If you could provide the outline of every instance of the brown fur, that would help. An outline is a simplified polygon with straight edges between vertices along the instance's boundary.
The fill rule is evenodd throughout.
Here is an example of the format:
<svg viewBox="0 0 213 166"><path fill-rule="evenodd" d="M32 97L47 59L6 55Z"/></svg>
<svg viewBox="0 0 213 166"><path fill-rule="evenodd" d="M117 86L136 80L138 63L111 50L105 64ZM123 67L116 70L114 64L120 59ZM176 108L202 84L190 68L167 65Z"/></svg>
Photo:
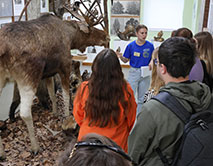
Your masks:
<svg viewBox="0 0 213 166"><path fill-rule="evenodd" d="M0 65L1 63L0 71L7 69L11 75L15 80L29 84L33 83L33 87L36 88L40 79L45 78L52 76L57 73L67 75L67 68L69 68L71 56L70 55L70 49L78 49L83 52L87 46L92 45L102 45L106 46L107 42L106 41L107 35L102 31L91 27L89 33L87 34L81 31L78 26L77 21L63 21L54 16L50 15L45 15L41 17L41 18L25 22L17 22L6 25L0 30L0 41L1 45L0 50Z"/></svg>
<svg viewBox="0 0 213 166"><path fill-rule="evenodd" d="M0 31L0 93L8 78L13 78L17 83L19 89L23 96L24 101L31 101L33 93L34 95L41 79L47 78L59 73L61 78L62 86L66 93L69 94L69 80L72 55L70 55L70 49L80 49L80 51L84 51L87 46L94 45L102 45L106 46L108 42L106 33L93 27L89 27L89 33L86 33L80 30L79 26L77 21L63 21L55 16L48 14L34 20L22 22L24 21L11 23L4 26ZM26 110L31 111L29 105L24 106L21 101L22 106L20 110L23 119L27 125L30 137L33 152L37 152L39 148L34 134L33 125L31 114L26 114ZM30 98L25 97L30 94ZM65 101L69 100L67 97ZM23 106L24 111L21 110ZM25 114L22 114L25 110Z"/></svg>

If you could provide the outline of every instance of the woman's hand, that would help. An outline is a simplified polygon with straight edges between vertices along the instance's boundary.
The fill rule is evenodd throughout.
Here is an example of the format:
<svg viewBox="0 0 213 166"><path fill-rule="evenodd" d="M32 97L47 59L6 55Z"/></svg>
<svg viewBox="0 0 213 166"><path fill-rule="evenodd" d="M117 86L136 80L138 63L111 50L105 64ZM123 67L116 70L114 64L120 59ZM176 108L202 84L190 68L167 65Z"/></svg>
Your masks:
<svg viewBox="0 0 213 166"><path fill-rule="evenodd" d="M121 58L122 57L122 53L121 53L117 51L116 50L116 54L118 58Z"/></svg>

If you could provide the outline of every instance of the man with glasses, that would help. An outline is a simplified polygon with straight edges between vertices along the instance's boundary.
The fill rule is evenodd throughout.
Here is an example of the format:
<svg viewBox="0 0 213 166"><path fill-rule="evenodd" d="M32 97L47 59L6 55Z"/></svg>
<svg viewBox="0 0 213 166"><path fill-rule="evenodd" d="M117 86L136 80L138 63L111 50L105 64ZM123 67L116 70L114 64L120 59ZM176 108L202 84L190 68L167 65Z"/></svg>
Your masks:
<svg viewBox="0 0 213 166"><path fill-rule="evenodd" d="M165 157L168 161L168 164L172 162L178 148L179 144L184 128L184 123L170 110L164 105L153 99L144 104L140 113L137 118L137 122L130 135L128 142L128 153L138 165L153 166L162 166L164 165L156 149L160 149ZM155 61L157 68L158 76L165 82L165 86L161 87L160 92L168 92L173 96L183 105L185 109L191 113L194 111L197 112L202 111L210 107L213 108L212 97L208 86L199 82L193 81L189 81L189 73L195 62L196 52L195 46L187 39L178 37L174 37L168 39L162 43L159 49L158 57Z"/></svg>

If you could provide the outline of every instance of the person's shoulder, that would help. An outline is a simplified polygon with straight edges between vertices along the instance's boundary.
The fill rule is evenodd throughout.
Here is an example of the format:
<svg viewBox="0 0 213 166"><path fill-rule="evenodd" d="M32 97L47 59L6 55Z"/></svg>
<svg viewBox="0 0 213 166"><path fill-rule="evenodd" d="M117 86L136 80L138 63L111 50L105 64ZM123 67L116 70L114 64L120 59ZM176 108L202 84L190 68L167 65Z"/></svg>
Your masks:
<svg viewBox="0 0 213 166"><path fill-rule="evenodd" d="M150 99L150 100L143 104L142 109L147 111L151 111L151 112L156 110L154 109L156 109L160 106L158 105L162 105L160 102L154 99Z"/></svg>
<svg viewBox="0 0 213 166"><path fill-rule="evenodd" d="M127 45L130 46L135 46L136 45L136 41L134 41L136 40L132 41Z"/></svg>
<svg viewBox="0 0 213 166"><path fill-rule="evenodd" d="M167 107L158 101L154 99L150 99L150 100L142 105L142 109L138 116L145 116L143 115L148 114L152 116L154 120L155 119L158 118L163 114L164 114L163 112L168 109Z"/></svg>
<svg viewBox="0 0 213 166"><path fill-rule="evenodd" d="M81 90L87 86L88 85L88 81L83 81L80 86L81 88Z"/></svg>
<svg viewBox="0 0 213 166"><path fill-rule="evenodd" d="M150 41L146 40L146 44L151 47L155 47L154 46Z"/></svg>
<svg viewBox="0 0 213 166"><path fill-rule="evenodd" d="M126 81L127 87L128 88L132 89L130 83Z"/></svg>
<svg viewBox="0 0 213 166"><path fill-rule="evenodd" d="M88 81L84 81L80 84L82 84L82 86L86 86L88 83Z"/></svg>
<svg viewBox="0 0 213 166"><path fill-rule="evenodd" d="M161 103L156 100L152 99L150 99L150 100L142 105L142 108L141 112L147 112L148 114L148 112L152 114L154 114L158 109L161 104Z"/></svg>

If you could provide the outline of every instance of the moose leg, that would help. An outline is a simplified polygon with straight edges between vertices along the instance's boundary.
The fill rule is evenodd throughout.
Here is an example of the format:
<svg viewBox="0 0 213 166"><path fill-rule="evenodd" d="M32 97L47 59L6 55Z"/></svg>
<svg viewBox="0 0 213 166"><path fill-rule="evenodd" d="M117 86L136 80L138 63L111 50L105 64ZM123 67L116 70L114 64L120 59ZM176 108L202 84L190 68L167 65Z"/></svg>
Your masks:
<svg viewBox="0 0 213 166"><path fill-rule="evenodd" d="M27 86L22 86L20 87L18 83L21 100L20 113L21 118L24 120L25 124L26 123L29 134L30 139L31 143L31 147L32 151L36 154L38 152L39 148L39 146L35 137L35 135L33 123L31 109L32 104L35 93L31 87Z"/></svg>
<svg viewBox="0 0 213 166"><path fill-rule="evenodd" d="M60 75L61 79L62 87L63 96L65 108L64 107L65 111L65 116L68 117L70 115L69 110L70 97L69 90L70 89L69 82L69 74L62 74L64 75Z"/></svg>
<svg viewBox="0 0 213 166"><path fill-rule="evenodd" d="M56 115L58 112L57 113L56 98L54 86L54 82L53 77L48 78L46 80L46 84L50 98L52 102L52 109L54 114Z"/></svg>

